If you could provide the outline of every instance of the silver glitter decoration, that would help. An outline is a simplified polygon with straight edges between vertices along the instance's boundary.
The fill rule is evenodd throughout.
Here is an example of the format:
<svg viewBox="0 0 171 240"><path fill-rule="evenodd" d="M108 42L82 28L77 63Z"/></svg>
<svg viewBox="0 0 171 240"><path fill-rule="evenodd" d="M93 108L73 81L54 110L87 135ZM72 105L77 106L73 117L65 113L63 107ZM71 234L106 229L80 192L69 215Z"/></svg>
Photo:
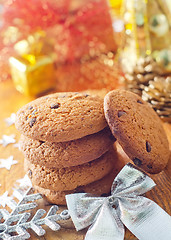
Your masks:
<svg viewBox="0 0 171 240"><path fill-rule="evenodd" d="M15 198L19 200L18 203L13 199L11 197L5 204L12 210L10 214L6 209L0 209L0 239L13 240L20 240L29 239L30 235L27 231L27 229L32 229L38 236L42 236L46 233L42 226L43 225L48 226L51 230L56 231L60 230L61 227L57 221L70 219L70 217L67 210L62 211L61 213L56 213L59 209L58 205L53 205L47 213L44 209L38 209L34 215L28 210L34 209L39 205L35 201L39 199L42 199L42 195L38 193L33 193L33 188L31 187L26 191L24 193L22 189L15 189L13 195ZM15 233L15 236L12 235Z"/></svg>

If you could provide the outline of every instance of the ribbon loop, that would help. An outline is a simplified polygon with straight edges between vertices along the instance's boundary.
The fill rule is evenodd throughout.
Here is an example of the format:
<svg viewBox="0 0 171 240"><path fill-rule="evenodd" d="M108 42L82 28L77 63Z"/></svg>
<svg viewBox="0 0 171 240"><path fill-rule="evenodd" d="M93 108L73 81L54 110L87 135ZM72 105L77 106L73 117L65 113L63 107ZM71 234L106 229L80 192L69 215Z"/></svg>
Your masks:
<svg viewBox="0 0 171 240"><path fill-rule="evenodd" d="M78 231L85 228L93 223L105 199L105 198L100 197L96 197L90 194L84 193L79 193L77 194L71 194L66 196L66 200L70 215L77 231Z"/></svg>
<svg viewBox="0 0 171 240"><path fill-rule="evenodd" d="M119 173L114 180L114 181L111 188L111 193L116 197L130 197L142 195L153 188L156 185L152 179L145 173L140 171L133 165L129 163L126 165L125 165Z"/></svg>

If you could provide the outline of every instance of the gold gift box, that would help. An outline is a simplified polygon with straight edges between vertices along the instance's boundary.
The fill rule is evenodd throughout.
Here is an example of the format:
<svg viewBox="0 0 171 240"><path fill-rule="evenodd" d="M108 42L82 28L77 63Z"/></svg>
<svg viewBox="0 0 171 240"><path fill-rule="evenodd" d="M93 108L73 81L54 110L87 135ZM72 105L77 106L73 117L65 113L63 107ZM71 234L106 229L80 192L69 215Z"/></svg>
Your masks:
<svg viewBox="0 0 171 240"><path fill-rule="evenodd" d="M40 56L36 57L36 56L31 54L27 54L21 57L10 57L9 61L11 69L11 75L15 86L18 91L28 96L37 96L55 87L55 72L53 60L49 57L47 56Z"/></svg>

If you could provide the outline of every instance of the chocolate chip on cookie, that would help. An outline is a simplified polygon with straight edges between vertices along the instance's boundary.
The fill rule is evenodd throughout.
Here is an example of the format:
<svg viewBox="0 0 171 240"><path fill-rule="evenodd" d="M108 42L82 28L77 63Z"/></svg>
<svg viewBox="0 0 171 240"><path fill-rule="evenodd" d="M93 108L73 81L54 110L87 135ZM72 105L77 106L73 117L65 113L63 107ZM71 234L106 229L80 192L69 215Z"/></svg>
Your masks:
<svg viewBox="0 0 171 240"><path fill-rule="evenodd" d="M52 109L56 109L60 107L60 104L58 103L54 104L51 104L50 107Z"/></svg>
<svg viewBox="0 0 171 240"><path fill-rule="evenodd" d="M31 129L32 128L36 121L36 117L34 117L29 121L29 125Z"/></svg>
<svg viewBox="0 0 171 240"><path fill-rule="evenodd" d="M141 167L142 163L143 162L139 159L138 158L134 158L133 161L136 166Z"/></svg>
<svg viewBox="0 0 171 240"><path fill-rule="evenodd" d="M150 152L151 150L151 146L149 142L147 140L146 142L146 148L147 152Z"/></svg>

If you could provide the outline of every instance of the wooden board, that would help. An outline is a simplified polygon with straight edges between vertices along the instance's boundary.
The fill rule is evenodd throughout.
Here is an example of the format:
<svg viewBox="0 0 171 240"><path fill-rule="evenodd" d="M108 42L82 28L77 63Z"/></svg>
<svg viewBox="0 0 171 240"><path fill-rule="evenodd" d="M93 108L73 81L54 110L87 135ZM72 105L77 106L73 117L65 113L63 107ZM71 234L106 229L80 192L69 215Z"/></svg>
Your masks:
<svg viewBox="0 0 171 240"><path fill-rule="evenodd" d="M24 96L16 91L11 81L8 81L0 83L0 140L3 134L10 135L15 134L17 142L19 140L20 134L15 128L14 125L9 127L8 128L4 120L4 119L10 116L14 111L14 113L23 105L32 100L31 98ZM6 147L0 146L0 158L7 158L12 155L14 156L14 159L18 161L18 164L12 166L9 171L5 169L0 169L0 196L6 191L10 191L18 179L22 178L25 174L23 168L23 157L20 151L11 144ZM153 200L158 204L166 211L171 215L171 159L169 163L165 170L159 174L150 176L153 178L157 185L154 189L147 193L146 196ZM77 232L73 229L64 229L58 232L53 232L48 229L46 229L47 232L45 236L41 237L35 237L35 235L31 233L31 239L36 240L36 239L49 240L55 239L58 240L84 240L85 231ZM171 125L167 123L164 123L164 127L168 137L170 143L171 145ZM134 240L136 239L127 229L126 231L125 240ZM49 206L44 206L45 209L49 208Z"/></svg>

